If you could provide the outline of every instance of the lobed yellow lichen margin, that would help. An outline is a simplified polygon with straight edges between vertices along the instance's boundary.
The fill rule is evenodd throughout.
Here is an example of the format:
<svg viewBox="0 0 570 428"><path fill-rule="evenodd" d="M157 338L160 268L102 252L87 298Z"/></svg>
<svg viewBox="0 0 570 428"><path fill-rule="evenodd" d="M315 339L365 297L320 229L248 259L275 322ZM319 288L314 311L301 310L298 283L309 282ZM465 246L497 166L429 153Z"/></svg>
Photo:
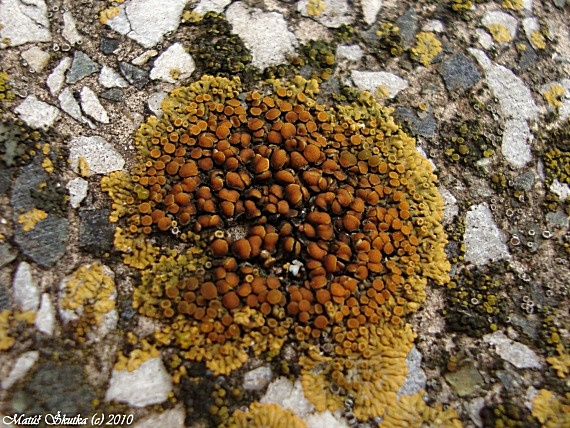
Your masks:
<svg viewBox="0 0 570 428"><path fill-rule="evenodd" d="M438 403L433 407L428 406L423 398L425 391L421 391L411 396L402 396L398 402L388 408L382 422L377 426L380 428L397 428L420 427L457 428L461 428L463 425L459 419L456 411L452 408L444 409L442 405Z"/></svg>
<svg viewBox="0 0 570 428"><path fill-rule="evenodd" d="M307 428L306 423L297 416L292 410L283 408L276 404L266 404L254 403L249 406L248 411L236 410L229 419L222 427L227 428L281 428L285 427L290 428Z"/></svg>
<svg viewBox="0 0 570 428"><path fill-rule="evenodd" d="M544 428L564 428L570 426L570 393L566 393L565 397L560 398L550 391L545 389L541 389L538 395L534 398L533 403L532 415L537 418Z"/></svg>
<svg viewBox="0 0 570 428"><path fill-rule="evenodd" d="M22 225L22 229L24 232L28 232L32 230L36 225L38 223L48 217L48 215L45 211L35 208L18 216L18 223Z"/></svg>

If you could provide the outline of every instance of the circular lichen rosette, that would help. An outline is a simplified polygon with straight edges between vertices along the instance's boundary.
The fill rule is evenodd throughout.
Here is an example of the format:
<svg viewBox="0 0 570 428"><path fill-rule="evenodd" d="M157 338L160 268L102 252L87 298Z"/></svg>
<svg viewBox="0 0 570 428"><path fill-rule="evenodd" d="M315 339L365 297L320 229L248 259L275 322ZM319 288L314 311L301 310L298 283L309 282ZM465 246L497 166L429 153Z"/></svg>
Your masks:
<svg viewBox="0 0 570 428"><path fill-rule="evenodd" d="M326 106L314 101L319 89L316 81L297 77L287 82L271 81L271 91L242 93L240 81L206 76L186 87L175 89L163 103L163 118L151 116L136 133L137 162L130 174L116 172L103 179L102 186L113 199L112 221L122 221L115 234L115 247L123 253L124 263L141 270L141 281L134 290L133 303L141 315L157 319L163 326L154 341L179 350L180 360L201 361L215 374L228 374L243 365L249 355L277 356L285 342L290 342L303 354L299 362L306 395L320 409L341 407L345 396L355 396L354 413L360 419L382 415L406 376L405 359L415 336L404 317L416 311L425 299L428 278L442 285L448 281L449 264L444 253L446 237L441 225L442 203L430 163L417 152L414 141L392 119L391 110L378 104L368 92L362 92L352 104Z"/></svg>

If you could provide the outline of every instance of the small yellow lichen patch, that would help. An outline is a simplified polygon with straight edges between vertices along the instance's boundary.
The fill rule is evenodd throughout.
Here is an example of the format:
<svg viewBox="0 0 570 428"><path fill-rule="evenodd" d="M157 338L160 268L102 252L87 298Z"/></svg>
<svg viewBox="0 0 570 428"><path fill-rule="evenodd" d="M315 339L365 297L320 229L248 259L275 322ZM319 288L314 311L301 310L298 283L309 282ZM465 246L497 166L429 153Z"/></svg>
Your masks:
<svg viewBox="0 0 570 428"><path fill-rule="evenodd" d="M181 73L182 72L178 69L171 69L169 72L170 76L174 79L178 79Z"/></svg>
<svg viewBox="0 0 570 428"><path fill-rule="evenodd" d="M65 282L65 286L63 291L64 295L61 304L62 308L72 311L79 316L79 321L77 324L77 330L80 337L86 333L88 326L93 326L101 323L103 319L103 315L115 308L115 299L116 293L114 280L112 279L110 269L98 263L82 266L74 272L70 280Z"/></svg>
<svg viewBox="0 0 570 428"><path fill-rule="evenodd" d="M557 372L558 377L563 378L567 377L570 372L570 356L564 347L560 342L557 347L558 356L554 356L547 358L547 361Z"/></svg>
<svg viewBox="0 0 570 428"><path fill-rule="evenodd" d="M107 24L108 20L109 20L119 15L120 11L120 7L116 6L112 7L102 10L99 15L99 19L102 24Z"/></svg>
<svg viewBox="0 0 570 428"><path fill-rule="evenodd" d="M34 323L36 315L36 313L31 311L27 312L14 312L10 310L5 310L0 312L0 351L5 351L10 349L16 342L12 332L15 332L22 323L30 325ZM17 336L17 333L13 334Z"/></svg>
<svg viewBox="0 0 570 428"><path fill-rule="evenodd" d="M523 0L503 0L502 5L503 8L515 10L521 10L523 6Z"/></svg>
<svg viewBox="0 0 570 428"><path fill-rule="evenodd" d="M565 95L566 91L565 91L564 87L559 84L553 84L548 90L544 92L544 96L549 105L553 107L561 107L562 103L561 98Z"/></svg>
<svg viewBox="0 0 570 428"><path fill-rule="evenodd" d="M23 232L27 232L31 230L35 227L37 223L47 218L48 214L45 211L35 208L27 212L18 216L18 223L22 225Z"/></svg>
<svg viewBox="0 0 570 428"><path fill-rule="evenodd" d="M539 394L534 398L532 414L545 428L561 428L570 426L570 393L566 393L566 397L561 399L554 395L550 390L542 389Z"/></svg>
<svg viewBox="0 0 570 428"><path fill-rule="evenodd" d="M421 32L416 35L416 43L415 47L411 49L411 57L425 66L428 66L432 61L442 50L442 45L441 43L432 32Z"/></svg>
<svg viewBox="0 0 570 428"><path fill-rule="evenodd" d="M121 352L119 353L117 362L114 367L115 370L126 370L130 372L134 371L143 363L152 358L157 358L160 354L158 350L155 346L150 344L147 340L144 339L140 341L140 347L138 347L129 353L128 357ZM132 332L127 333L127 341L133 346L137 344L138 340Z"/></svg>
<svg viewBox="0 0 570 428"><path fill-rule="evenodd" d="M185 10L182 15L182 22L186 22L195 23L199 22L202 20L202 16L199 12L193 11Z"/></svg>
<svg viewBox="0 0 570 428"><path fill-rule="evenodd" d="M531 33L531 42L534 47L542 50L546 48L546 40L542 33L538 30L536 30Z"/></svg>
<svg viewBox="0 0 570 428"><path fill-rule="evenodd" d="M44 169L45 171L49 173L53 173L54 171L54 166L52 162L49 158L45 157L41 165Z"/></svg>
<svg viewBox="0 0 570 428"><path fill-rule="evenodd" d="M309 0L308 4L307 5L307 12L310 16L314 16L317 17L324 13L325 12L327 8L326 3L322 0Z"/></svg>
<svg viewBox="0 0 570 428"><path fill-rule="evenodd" d="M50 145L47 143L45 143L42 148L42 152L44 155L48 155L50 153L51 149Z"/></svg>
<svg viewBox="0 0 570 428"><path fill-rule="evenodd" d="M135 238L130 237L123 229L118 227L115 231L114 244L118 250L124 253L123 256L124 263L138 269L142 269L146 267L154 261L159 252L159 250L151 245L143 236L138 236Z"/></svg>
<svg viewBox="0 0 570 428"><path fill-rule="evenodd" d="M294 428L307 428L306 423L297 416L292 410L283 408L276 404L270 404L252 403L247 412L240 410L236 410L226 423L221 426L229 428L279 428L283 427Z"/></svg>
<svg viewBox="0 0 570 428"><path fill-rule="evenodd" d="M388 87L385 85L379 85L376 89L374 95L376 97L380 99L384 99L389 97L390 96L390 92Z"/></svg>
<svg viewBox="0 0 570 428"><path fill-rule="evenodd" d="M88 163L85 157L79 157L78 162L78 170L81 176L84 177L88 177L90 174L90 168Z"/></svg>
<svg viewBox="0 0 570 428"><path fill-rule="evenodd" d="M487 25L487 28L496 42L502 43L506 43L511 41L511 35L508 29L504 24L497 23Z"/></svg>

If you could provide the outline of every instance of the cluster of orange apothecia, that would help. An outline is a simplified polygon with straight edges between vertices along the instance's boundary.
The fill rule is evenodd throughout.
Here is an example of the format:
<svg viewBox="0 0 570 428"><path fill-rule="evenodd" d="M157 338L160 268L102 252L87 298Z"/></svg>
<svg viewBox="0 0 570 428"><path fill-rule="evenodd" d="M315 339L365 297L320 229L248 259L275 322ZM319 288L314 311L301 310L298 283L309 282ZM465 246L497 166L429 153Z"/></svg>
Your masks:
<svg viewBox="0 0 570 428"><path fill-rule="evenodd" d="M152 266L135 295L135 304L144 315L173 321L160 340L170 344L172 339L184 349L193 348L186 358L209 361L220 348L229 356L244 336L262 343L270 335L273 342L262 349L277 352L286 338L325 346L329 355L345 356L375 354L363 338L368 338L370 326L374 327L373 337L383 336L375 329L405 330L404 315L416 311L425 298L425 286L428 278L445 284L449 267L443 249L447 239L440 224L442 201L435 186L436 179L429 164L415 149L415 142L394 123L389 110L379 105L367 92L351 105L329 107L316 103L317 83L298 77L287 83L274 82L274 91L266 96L258 92L242 93L239 80L205 77L199 81L173 91L163 104L163 118L150 117L137 132L138 163L132 174L110 177L103 184L114 199L115 217L127 216L128 228L121 236L139 242L144 236L169 231L181 241L195 241L193 253L160 258ZM242 365L245 357L240 353L239 362L228 364L232 368ZM406 350L411 346L412 335L406 332ZM230 370L218 368L221 374Z"/></svg>

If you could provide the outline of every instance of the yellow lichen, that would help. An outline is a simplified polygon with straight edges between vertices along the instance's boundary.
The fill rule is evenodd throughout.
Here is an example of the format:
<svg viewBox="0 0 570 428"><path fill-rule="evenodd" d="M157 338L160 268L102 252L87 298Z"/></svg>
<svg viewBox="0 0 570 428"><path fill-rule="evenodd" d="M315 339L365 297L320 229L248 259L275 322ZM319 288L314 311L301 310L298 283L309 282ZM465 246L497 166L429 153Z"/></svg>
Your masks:
<svg viewBox="0 0 570 428"><path fill-rule="evenodd" d="M547 361L556 371L558 377L562 378L566 378L570 372L570 355L565 348L563 344L559 343L556 348L558 353L557 356L548 357Z"/></svg>
<svg viewBox="0 0 570 428"><path fill-rule="evenodd" d="M380 99L384 99L389 97L390 96L390 92L388 87L385 85L379 85L376 89L375 93L374 94L376 98Z"/></svg>
<svg viewBox="0 0 570 428"><path fill-rule="evenodd" d="M110 7L101 11L99 14L99 19L101 23L105 25L111 19L119 15L120 11L120 7L118 6L113 6L115 7Z"/></svg>
<svg viewBox="0 0 570 428"><path fill-rule="evenodd" d="M511 41L511 35L508 28L504 25L499 23L487 24L487 28L496 42L502 43L506 43Z"/></svg>
<svg viewBox="0 0 570 428"><path fill-rule="evenodd" d="M411 50L411 57L425 66L431 65L432 60L442 51L442 45L433 32L421 32L416 35L416 45Z"/></svg>
<svg viewBox="0 0 570 428"><path fill-rule="evenodd" d="M4 310L0 312L0 351L5 351L11 349L16 342L16 338L18 337L18 329L25 325L30 325L34 323L36 315L36 313L31 311L25 312L15 312L11 310Z"/></svg>
<svg viewBox="0 0 570 428"><path fill-rule="evenodd" d="M90 327L100 324L103 320L103 316L115 308L115 299L116 293L114 280L111 278L112 273L109 268L98 263L92 263L94 264L82 266L75 271L70 279L65 282L61 304L62 308L73 312L78 318L76 325L76 329L79 336L84 336Z"/></svg>
<svg viewBox="0 0 570 428"><path fill-rule="evenodd" d="M503 8L515 10L521 10L523 6L523 0L503 0L502 5Z"/></svg>
<svg viewBox="0 0 570 428"><path fill-rule="evenodd" d="M545 389L541 389L538 395L534 398L533 403L532 415L541 423L544 428L564 428L570 426L570 393L566 393L566 397L560 398L550 391Z"/></svg>
<svg viewBox="0 0 570 428"><path fill-rule="evenodd" d="M47 218L48 214L45 211L35 208L31 210L18 216L18 223L22 225L22 231L27 232L31 230L35 227L37 223Z"/></svg>
<svg viewBox="0 0 570 428"><path fill-rule="evenodd" d="M381 415L395 399L407 373L405 360L416 336L404 317L417 311L426 298L427 279L446 284L450 267L443 249L447 241L441 222L443 202L435 185L437 179L429 162L417 152L414 139L405 134L392 117L393 110L381 106L369 92L359 93L353 104L328 107L317 103L318 82L298 77L286 82L272 80L273 92L265 95L257 92L242 93L240 80L206 76L188 86L176 89L162 102L163 118L149 117L136 133L137 160L130 174L112 173L102 180L102 187L113 199L112 221L124 221L115 231L115 247L123 253L124 263L142 270L133 293L133 306L141 315L162 322L147 346L170 347L178 360L201 362L215 375L226 375L243 366L250 354L270 360L279 354L286 340L293 340L300 354L301 377L308 399L320 409L340 409L347 393L355 396L354 413L361 420ZM181 363L173 365L177 379L184 375ZM128 356L119 357L120 367L128 366Z"/></svg>
<svg viewBox="0 0 570 428"><path fill-rule="evenodd" d="M380 428L398 428L419 427L460 428L463 426L456 411L451 407L445 410L442 405L438 403L433 407L428 406L423 398L425 391L421 391L411 396L402 396L396 404L389 407L384 415L383 420L378 426Z"/></svg>
<svg viewBox="0 0 570 428"><path fill-rule="evenodd" d="M544 92L544 96L547 102L550 106L558 108L562 106L562 101L560 100L564 97L566 93L565 89L562 85L558 84L552 84L549 89Z"/></svg>
<svg viewBox="0 0 570 428"><path fill-rule="evenodd" d="M314 16L317 17L321 15L325 12L327 8L326 4L324 0L309 0L308 4L307 5L307 12L310 16Z"/></svg>
<svg viewBox="0 0 570 428"><path fill-rule="evenodd" d="M53 173L54 171L54 166L51 160L47 157L42 161L42 162L41 166L43 167L45 171L49 173Z"/></svg>
<svg viewBox="0 0 570 428"><path fill-rule="evenodd" d="M152 345L145 339L138 341L137 337L131 332L127 332L127 341L131 346L136 347L126 357L121 351L118 355L118 358L113 369L118 370L126 370L130 372L134 371L143 363L150 359L159 357L160 354L156 346Z"/></svg>
<svg viewBox="0 0 570 428"><path fill-rule="evenodd" d="M81 177L88 177L90 174L90 167L85 157L81 156L83 157L79 157L78 162L78 170Z"/></svg>
<svg viewBox="0 0 570 428"><path fill-rule="evenodd" d="M531 35L530 39L533 46L538 49L544 50L546 47L546 40L542 33L538 30L534 30L531 34Z"/></svg>
<svg viewBox="0 0 570 428"><path fill-rule="evenodd" d="M290 428L307 428L306 423L297 416L292 410L283 408L276 404L270 404L252 403L249 407L248 411L236 410L225 424L221 425L226 428L281 428L285 427Z"/></svg>

